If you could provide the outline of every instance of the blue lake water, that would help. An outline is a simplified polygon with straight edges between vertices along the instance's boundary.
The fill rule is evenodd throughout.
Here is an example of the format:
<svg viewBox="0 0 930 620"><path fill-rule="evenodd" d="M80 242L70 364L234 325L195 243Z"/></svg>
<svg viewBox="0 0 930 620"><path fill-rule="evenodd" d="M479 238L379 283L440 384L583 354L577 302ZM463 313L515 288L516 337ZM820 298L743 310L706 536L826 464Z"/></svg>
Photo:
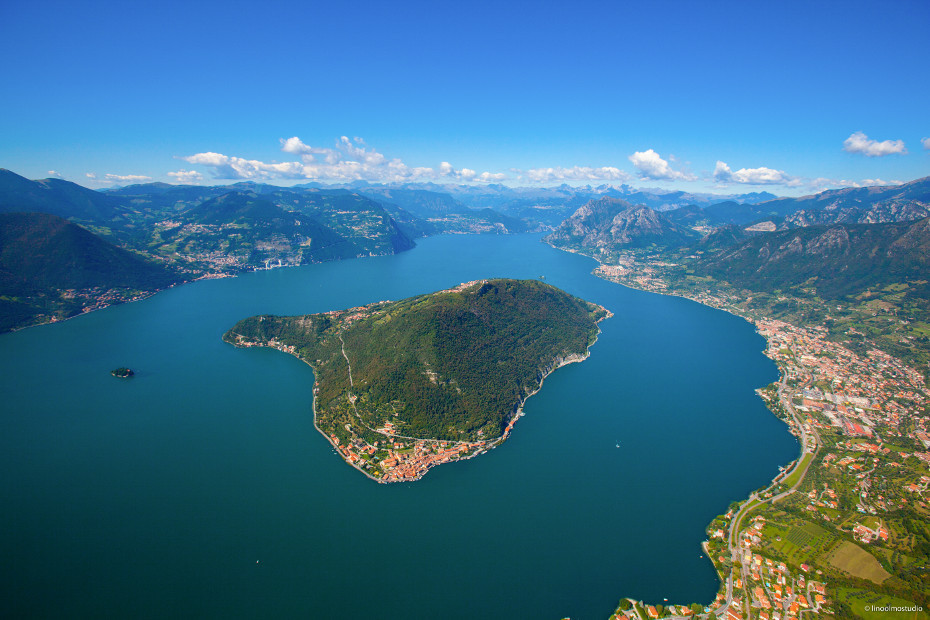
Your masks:
<svg viewBox="0 0 930 620"><path fill-rule="evenodd" d="M765 343L748 322L686 300L627 289L591 276L594 261L542 245L539 235L499 236L430 237L405 254L269 271L181 286L137 303L114 307L61 323L0 336L0 580L0 617L111 617L544 618L605 619L622 596L686 603L711 601L718 586L714 570L700 548L707 523L730 503L764 484L798 453L798 444L753 391L777 379L776 366L761 354ZM237 349L220 341L223 333L239 319L259 313L305 314L429 292L481 277L538 278L612 310L587 361L560 369L548 377L505 445L477 458L435 468L418 482L379 486L344 463L312 425L312 370L297 359L273 350ZM130 381L112 378L108 371L124 364L138 371Z"/></svg>

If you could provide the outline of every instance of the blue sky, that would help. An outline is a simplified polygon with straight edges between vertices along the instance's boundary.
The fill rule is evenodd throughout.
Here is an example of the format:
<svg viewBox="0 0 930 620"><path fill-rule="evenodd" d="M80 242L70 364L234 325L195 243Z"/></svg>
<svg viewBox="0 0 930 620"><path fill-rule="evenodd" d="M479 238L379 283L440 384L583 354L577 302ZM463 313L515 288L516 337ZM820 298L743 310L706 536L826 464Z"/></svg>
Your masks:
<svg viewBox="0 0 930 620"><path fill-rule="evenodd" d="M149 3L99 2L0 3L0 51L6 62L0 86L0 166L34 179L57 175L93 188L147 181L225 183L248 178L283 184L351 179L526 184L605 183L731 193L764 190L791 196L843 185L913 180L930 174L930 87L930 3L923 1L801 3L669 2L272 3L228 2Z"/></svg>

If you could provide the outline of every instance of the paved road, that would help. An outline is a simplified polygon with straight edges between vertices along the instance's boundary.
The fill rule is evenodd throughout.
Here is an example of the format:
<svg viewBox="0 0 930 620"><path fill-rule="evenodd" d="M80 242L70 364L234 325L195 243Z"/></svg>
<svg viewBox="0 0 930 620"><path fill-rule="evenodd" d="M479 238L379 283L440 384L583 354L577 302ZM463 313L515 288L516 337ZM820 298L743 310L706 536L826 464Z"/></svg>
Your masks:
<svg viewBox="0 0 930 620"><path fill-rule="evenodd" d="M781 484L781 481L786 480L803 466L797 481L791 488L769 498L761 499L759 492L753 492L737 513L733 516L728 533L728 547L732 562L739 562L740 552L738 541L741 523L747 512L765 503L773 503L795 492L803 481L810 466L814 461L821 445L819 434L812 428L810 434L805 430L803 423L793 406L791 394L785 395L787 384L787 373L783 373L778 390L778 398L794 421L800 434L801 454L792 467L777 478L762 493ZM733 602L733 571L727 578L726 603L714 612L720 617ZM741 562L741 577L744 584L748 582L748 566ZM804 464L804 458L811 451L813 456Z"/></svg>

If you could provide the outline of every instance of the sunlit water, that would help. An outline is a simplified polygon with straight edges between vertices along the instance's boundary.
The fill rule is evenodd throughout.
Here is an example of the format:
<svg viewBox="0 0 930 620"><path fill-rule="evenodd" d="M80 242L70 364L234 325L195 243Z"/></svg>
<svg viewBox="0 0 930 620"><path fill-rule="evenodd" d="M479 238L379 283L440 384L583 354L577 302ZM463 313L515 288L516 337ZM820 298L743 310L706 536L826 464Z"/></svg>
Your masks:
<svg viewBox="0 0 930 620"><path fill-rule="evenodd" d="M593 260L549 248L535 235L513 236L447 236L418 241L418 248L399 255L253 273L233 279L204 281L162 292L151 299L0 337L0 579L0 617L164 617L169 616L383 618L607 618L620 596L679 602L710 602L718 586L715 573L700 549L707 523L797 455L797 443L753 391L777 378L776 367L762 355L763 339L742 319L681 299L634 291L590 276ZM422 481L380 486L347 466L313 427L311 408L312 370L293 357L268 349L234 349L220 336L239 319L259 313L304 314L406 297L485 277L539 278L613 311L587 361L557 370L529 402L509 441L485 456L432 469ZM124 364L137 370L132 380L114 379L108 371Z"/></svg>

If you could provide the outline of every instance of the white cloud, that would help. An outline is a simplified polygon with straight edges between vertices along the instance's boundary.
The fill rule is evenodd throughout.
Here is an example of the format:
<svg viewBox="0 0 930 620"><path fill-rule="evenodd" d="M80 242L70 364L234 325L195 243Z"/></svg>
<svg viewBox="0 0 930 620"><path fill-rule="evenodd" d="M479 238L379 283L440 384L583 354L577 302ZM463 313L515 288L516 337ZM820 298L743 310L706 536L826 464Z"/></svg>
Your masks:
<svg viewBox="0 0 930 620"><path fill-rule="evenodd" d="M486 183L500 182L501 181L506 180L508 175L505 173L496 173L484 172L477 176L475 180Z"/></svg>
<svg viewBox="0 0 930 620"><path fill-rule="evenodd" d="M879 157L894 154L906 154L907 152L903 140L886 140L881 142L870 139L862 132L855 132L846 139L843 144L846 151L852 153L860 153L870 157Z"/></svg>
<svg viewBox="0 0 930 620"><path fill-rule="evenodd" d="M857 183L853 186L860 187L883 186L903 185L905 181L893 179L891 180L883 180L879 178L874 179L864 179Z"/></svg>
<svg viewBox="0 0 930 620"><path fill-rule="evenodd" d="M862 187L885 186L901 185L905 181L897 180L884 180L879 178L873 179L863 179L858 181L843 179L832 179L821 177L808 180L803 185L818 193L819 192L828 189L834 189L852 187L857 188Z"/></svg>
<svg viewBox="0 0 930 620"><path fill-rule="evenodd" d="M798 179L789 175L782 171L765 167L751 168L753 169L743 168L733 172L726 163L718 160L713 175L714 180L723 183L736 183L754 185L779 185L794 186L802 184Z"/></svg>
<svg viewBox="0 0 930 620"><path fill-rule="evenodd" d="M681 180L690 181L697 180L697 176L690 173L674 170L667 161L661 158L662 157L652 149L642 152L636 152L628 158L639 172L642 178L654 180Z"/></svg>
<svg viewBox="0 0 930 620"><path fill-rule="evenodd" d="M312 153L312 147L305 144L296 136L288 139L280 139L282 151L289 153L299 154Z"/></svg>
<svg viewBox="0 0 930 620"><path fill-rule="evenodd" d="M926 137L921 139L921 143L925 149L926 149L930 150L930 137Z"/></svg>
<svg viewBox="0 0 930 620"><path fill-rule="evenodd" d="M152 180L152 177L143 175L121 175L108 173L100 177L94 172L85 173L86 178L92 181L91 186L102 187L109 186L115 183L131 184L147 182Z"/></svg>
<svg viewBox="0 0 930 620"><path fill-rule="evenodd" d="M542 183L564 181L624 181L629 179L629 174L615 167L585 167L575 166L570 168L560 167L536 168L527 170L522 174L531 182Z"/></svg>
<svg viewBox="0 0 930 620"><path fill-rule="evenodd" d="M64 179L63 175L57 171L53 170L48 170L47 173L50 178Z"/></svg>
<svg viewBox="0 0 930 620"><path fill-rule="evenodd" d="M184 170L174 171L176 172L168 172L167 175L173 178L179 184L197 184L203 181L203 176L200 172Z"/></svg>
<svg viewBox="0 0 930 620"><path fill-rule="evenodd" d="M106 174L104 178L107 182L139 183L151 180L153 177L141 175L126 175Z"/></svg>
<svg viewBox="0 0 930 620"><path fill-rule="evenodd" d="M185 161L192 164L198 164L213 168L215 177L229 179L260 180L269 180L279 178L304 178L303 170L304 166L300 162L268 163L236 157L232 157L213 152L206 152L180 158Z"/></svg>

